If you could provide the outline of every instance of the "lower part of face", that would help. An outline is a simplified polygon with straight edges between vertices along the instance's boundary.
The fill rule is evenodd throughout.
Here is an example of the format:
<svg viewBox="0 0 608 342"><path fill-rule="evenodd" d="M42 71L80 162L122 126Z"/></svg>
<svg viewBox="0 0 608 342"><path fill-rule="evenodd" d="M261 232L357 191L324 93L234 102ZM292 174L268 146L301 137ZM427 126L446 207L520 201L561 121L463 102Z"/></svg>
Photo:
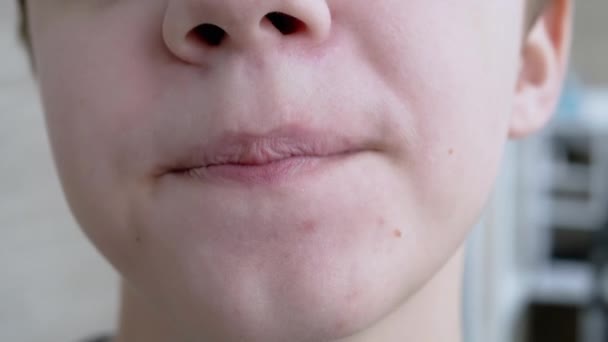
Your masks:
<svg viewBox="0 0 608 342"><path fill-rule="evenodd" d="M182 324L190 336L214 340L291 341L327 341L352 335L375 324L421 288L459 246L484 205L500 162L517 70L520 14L524 5L518 1L423 1L305 0L307 11L266 1L255 2L262 10L242 10L243 1L200 0L98 1L31 1L35 55L52 147L67 197L75 216L92 241L133 287ZM324 161L316 169L265 182L224 180L177 170L183 161L201 152L228 132L266 133L285 124L338 135L361 150L338 160ZM200 16L200 23L215 23L229 35L225 43L211 47L164 34ZM246 27L252 16L279 11L292 15L311 30L324 23L315 41L306 34L280 34L272 25ZM200 60L183 58L174 47L197 49Z"/></svg>

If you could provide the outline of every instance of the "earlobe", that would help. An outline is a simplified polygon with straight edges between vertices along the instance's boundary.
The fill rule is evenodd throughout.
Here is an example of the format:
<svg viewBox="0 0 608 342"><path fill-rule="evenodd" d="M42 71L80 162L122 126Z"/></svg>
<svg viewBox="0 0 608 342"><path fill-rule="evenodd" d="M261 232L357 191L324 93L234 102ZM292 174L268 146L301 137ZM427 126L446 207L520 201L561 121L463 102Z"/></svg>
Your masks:
<svg viewBox="0 0 608 342"><path fill-rule="evenodd" d="M572 4L570 0L555 0L549 4L529 33L525 37L522 44L520 69L516 86L512 113L510 121L509 134L511 138L519 138L524 137L542 128L552 115L558 101L569 58Z"/></svg>

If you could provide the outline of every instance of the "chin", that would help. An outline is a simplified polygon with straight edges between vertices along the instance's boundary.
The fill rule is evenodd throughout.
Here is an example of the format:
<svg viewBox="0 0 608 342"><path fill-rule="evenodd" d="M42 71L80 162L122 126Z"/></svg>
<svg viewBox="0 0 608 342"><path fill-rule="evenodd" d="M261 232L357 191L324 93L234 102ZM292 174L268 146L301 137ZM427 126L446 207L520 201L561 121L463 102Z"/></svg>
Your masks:
<svg viewBox="0 0 608 342"><path fill-rule="evenodd" d="M357 335L373 326L396 309L426 283L442 260L444 255L424 255L425 260L416 257L420 251L414 242L406 242L403 236L389 235L389 239L372 237L365 223L335 228L335 218L317 223L317 231L326 231L325 235L303 237L300 233L282 238L262 233L265 238L238 242L217 235L206 243L193 238L174 242L178 248L165 255L167 243L150 253L144 248L136 258L136 267L121 272L130 277L130 282L152 302L179 322L181 331L188 331L191 340L265 342L331 342ZM152 245L160 242L149 238L145 243ZM352 234L343 234L343 229L350 229ZM277 226L265 228L276 232Z"/></svg>

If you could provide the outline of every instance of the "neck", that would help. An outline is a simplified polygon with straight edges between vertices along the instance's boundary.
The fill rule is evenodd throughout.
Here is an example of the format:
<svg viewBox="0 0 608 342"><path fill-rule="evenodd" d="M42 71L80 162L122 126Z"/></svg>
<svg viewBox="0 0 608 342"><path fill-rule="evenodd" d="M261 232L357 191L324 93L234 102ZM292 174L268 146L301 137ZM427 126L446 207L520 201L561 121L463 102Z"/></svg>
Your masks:
<svg viewBox="0 0 608 342"><path fill-rule="evenodd" d="M152 306L149 302L133 289L123 280L121 290L121 307L118 333L112 342L133 342L140 341L153 342L182 341L178 337L177 330L174 328L170 319L156 308Z"/></svg>
<svg viewBox="0 0 608 342"><path fill-rule="evenodd" d="M464 247L461 247L429 282L391 314L369 329L357 335L334 342L411 341L440 342L461 342L461 323L460 319L463 254ZM171 324L169 319L157 310L149 305L142 297L123 283L122 290L122 305L119 330L115 342L130 342L141 341L152 342L185 341Z"/></svg>

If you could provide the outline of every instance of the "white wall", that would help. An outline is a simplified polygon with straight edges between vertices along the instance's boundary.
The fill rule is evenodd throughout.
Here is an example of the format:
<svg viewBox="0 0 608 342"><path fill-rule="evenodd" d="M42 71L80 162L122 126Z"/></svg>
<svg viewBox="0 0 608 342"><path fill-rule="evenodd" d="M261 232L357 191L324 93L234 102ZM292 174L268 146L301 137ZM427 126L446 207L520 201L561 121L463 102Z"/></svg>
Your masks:
<svg viewBox="0 0 608 342"><path fill-rule="evenodd" d="M572 64L575 70L580 73L584 81L593 85L606 87L608 83L608 0L581 0L576 2L577 9L575 19L575 35L573 43L572 60Z"/></svg>

